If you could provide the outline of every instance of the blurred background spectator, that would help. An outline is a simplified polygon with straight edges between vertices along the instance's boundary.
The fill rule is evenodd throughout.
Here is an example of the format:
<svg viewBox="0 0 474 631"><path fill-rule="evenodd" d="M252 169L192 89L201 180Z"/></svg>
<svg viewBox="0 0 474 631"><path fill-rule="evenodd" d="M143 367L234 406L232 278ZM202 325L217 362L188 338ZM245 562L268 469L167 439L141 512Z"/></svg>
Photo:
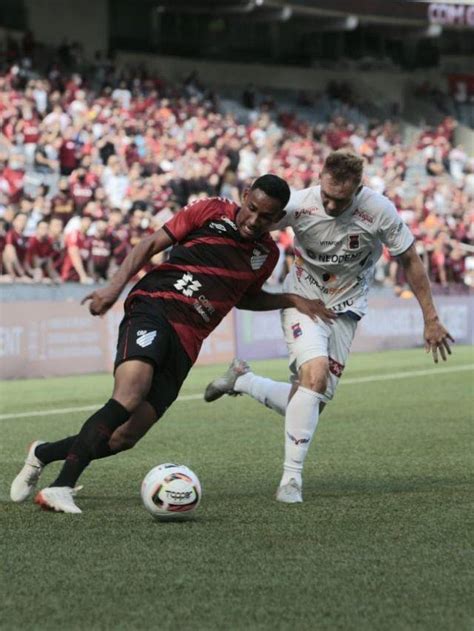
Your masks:
<svg viewBox="0 0 474 631"><path fill-rule="evenodd" d="M225 99L208 88L195 72L178 85L170 85L143 70L117 69L111 61L97 57L87 72L77 72L82 48L63 42L47 69L41 72L25 61L34 42L30 33L20 48L10 50L0 77L0 278L2 282L105 282L140 238L159 227L187 203L202 196L224 195L238 202L243 189L255 178L269 170L285 178L296 190L317 182L322 163L331 150L345 148L357 152L366 159L366 184L390 198L417 238L418 248L433 282L443 291L459 290L474 283L474 161L452 137L457 123L446 101L437 95L447 114L443 122L435 127L426 126L409 143L404 142L397 117L376 119L365 116L347 82L330 82L324 95L288 91L284 99L276 93L260 93L253 84L243 85L241 95ZM379 263L376 280L402 294L405 282L397 265L386 253ZM292 233L287 231L273 233L282 255L270 282L278 286L292 260ZM418 96L432 95L426 86L418 89Z"/></svg>

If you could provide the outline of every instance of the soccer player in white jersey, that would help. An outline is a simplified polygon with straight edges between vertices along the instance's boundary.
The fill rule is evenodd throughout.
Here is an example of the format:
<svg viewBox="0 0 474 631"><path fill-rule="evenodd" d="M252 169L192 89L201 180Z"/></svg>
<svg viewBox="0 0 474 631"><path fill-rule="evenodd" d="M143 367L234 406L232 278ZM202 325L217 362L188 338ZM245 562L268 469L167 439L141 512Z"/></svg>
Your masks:
<svg viewBox="0 0 474 631"><path fill-rule="evenodd" d="M424 336L426 352L432 352L434 361L438 363L438 352L444 361L450 353L450 341L454 341L439 319L432 298L428 276L415 248L413 235L400 218L394 206L386 197L362 185L363 160L347 151L335 151L326 160L321 174L320 185L293 192L286 208L286 216L278 227L292 226L295 234L295 262L284 282L284 291L321 300L338 315L334 322L310 319L292 308L282 310L282 325L289 352L290 369L295 376L294 384L278 382L254 374L243 360L234 360L226 373L206 386L205 401L213 401L225 394L245 393L285 416L285 454L282 478L277 493L277 500L288 503L302 502L302 473L304 461L324 405L331 400L344 369L358 322L367 311L367 296L374 274L375 264L386 244L392 256L397 256L404 269L408 283L420 306L424 320Z"/></svg>

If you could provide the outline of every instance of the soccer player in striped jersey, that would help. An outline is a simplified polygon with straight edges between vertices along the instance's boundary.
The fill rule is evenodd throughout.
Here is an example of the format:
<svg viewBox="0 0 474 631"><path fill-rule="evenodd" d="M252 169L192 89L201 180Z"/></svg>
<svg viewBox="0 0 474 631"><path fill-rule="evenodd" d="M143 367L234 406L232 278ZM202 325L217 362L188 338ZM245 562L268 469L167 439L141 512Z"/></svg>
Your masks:
<svg viewBox="0 0 474 631"><path fill-rule="evenodd" d="M107 287L92 292L82 302L90 300L89 308L92 315L101 316L116 302L125 286L154 255L174 245L168 261L147 274L132 288L125 302L125 314L119 328L113 392L110 400L86 421L78 434L52 443L36 441L31 445L24 466L12 484L11 499L16 502L24 501L32 492L45 465L58 460L65 460L62 469L52 484L36 495L35 502L44 508L59 512L81 513L74 500L74 489L80 475L92 460L113 455L132 447L162 415L177 397L181 386L198 355L202 342L233 307L255 310L268 310L293 307L310 318L318 317L328 322L336 316L318 300L308 300L293 293L269 294L261 289L278 260L278 249L268 233L269 228L283 218L290 191L285 181L275 175L263 175L244 193L241 206L222 198L203 199L186 207L154 234L141 240L127 257Z"/></svg>

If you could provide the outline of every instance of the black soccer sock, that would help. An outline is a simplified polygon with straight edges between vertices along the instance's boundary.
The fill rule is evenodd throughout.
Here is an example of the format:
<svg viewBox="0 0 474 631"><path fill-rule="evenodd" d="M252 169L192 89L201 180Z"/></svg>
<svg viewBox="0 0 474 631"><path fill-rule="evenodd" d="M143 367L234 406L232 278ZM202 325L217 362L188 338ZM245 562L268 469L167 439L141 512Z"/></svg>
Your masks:
<svg viewBox="0 0 474 631"><path fill-rule="evenodd" d="M98 458L103 458L114 454L108 444L111 434L129 419L131 413L118 402L111 398L106 404L86 421L68 453L66 459L58 477L50 486L56 487L63 486L74 487L79 477L91 461Z"/></svg>
<svg viewBox="0 0 474 631"><path fill-rule="evenodd" d="M55 442L47 442L40 445L35 449L35 455L41 462L45 466L53 462L65 460L79 434L77 434ZM112 455L112 451L103 449L96 459Z"/></svg>
<svg viewBox="0 0 474 631"><path fill-rule="evenodd" d="M55 461L65 460L71 448L78 436L77 434L58 441L45 443L44 443L35 448L35 456L40 460L43 465L47 465Z"/></svg>

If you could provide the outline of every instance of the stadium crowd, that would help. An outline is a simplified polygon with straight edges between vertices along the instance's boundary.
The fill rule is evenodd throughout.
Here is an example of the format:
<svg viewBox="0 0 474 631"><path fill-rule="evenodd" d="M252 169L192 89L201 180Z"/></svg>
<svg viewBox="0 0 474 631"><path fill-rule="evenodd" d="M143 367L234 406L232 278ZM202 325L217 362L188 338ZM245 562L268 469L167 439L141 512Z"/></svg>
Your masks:
<svg viewBox="0 0 474 631"><path fill-rule="evenodd" d="M141 71L118 72L110 61L99 56L87 73L76 72L60 57L43 73L36 72L27 53L20 51L5 60L0 79L0 280L4 282L89 283L106 281L140 237L155 230L188 203L201 196L224 196L238 201L243 188L256 177L270 171L286 179L294 189L305 187L316 181L325 156L333 149L349 148L366 158L366 184L390 197L416 236L419 250L434 282L443 287L474 285L474 161L452 140L456 122L449 116L436 128L426 128L409 144L403 144L399 125L391 120L355 122L347 115L350 90L346 85L330 85L328 92L335 108L329 121L316 124L298 115L298 109L281 108L276 101L246 89L235 114L221 109L219 96L203 87L195 73L175 87ZM282 255L271 281L277 285L292 259L292 234L287 231L274 233ZM385 255L380 262L376 279L401 291L403 284L396 262Z"/></svg>

